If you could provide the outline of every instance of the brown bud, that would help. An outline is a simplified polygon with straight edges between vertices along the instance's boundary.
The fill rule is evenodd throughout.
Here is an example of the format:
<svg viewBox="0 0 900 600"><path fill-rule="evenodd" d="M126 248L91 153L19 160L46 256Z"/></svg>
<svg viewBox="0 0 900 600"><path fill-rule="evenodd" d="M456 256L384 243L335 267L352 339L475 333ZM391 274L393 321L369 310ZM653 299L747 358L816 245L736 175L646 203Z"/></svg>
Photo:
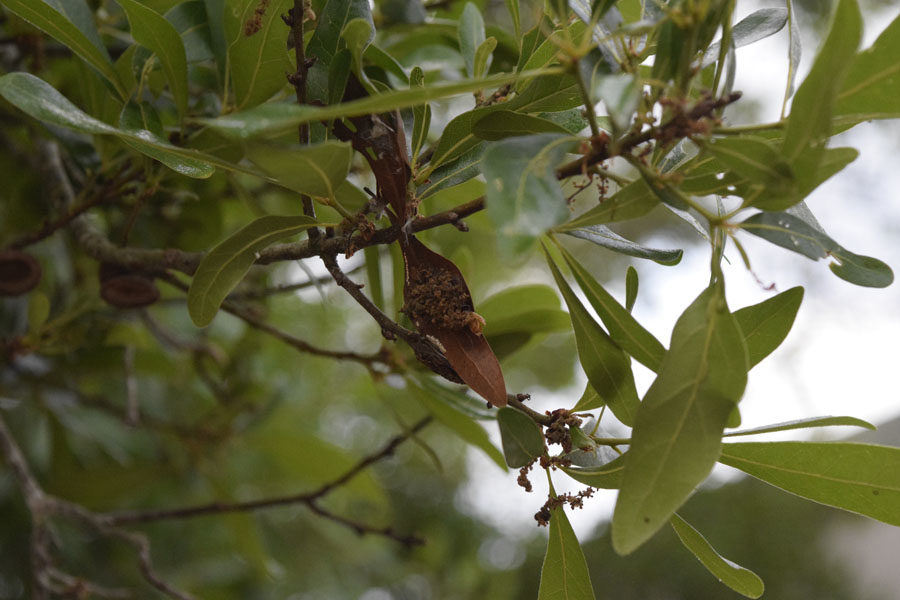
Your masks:
<svg viewBox="0 0 900 600"><path fill-rule="evenodd" d="M100 294L104 301L115 307L122 308L136 308L150 305L157 301L160 294L151 277L111 263L100 263L99 276L101 287Z"/></svg>
<svg viewBox="0 0 900 600"><path fill-rule="evenodd" d="M34 257L19 250L0 251L0 295L9 296L15 296L23 294L35 288L41 279L43 269Z"/></svg>

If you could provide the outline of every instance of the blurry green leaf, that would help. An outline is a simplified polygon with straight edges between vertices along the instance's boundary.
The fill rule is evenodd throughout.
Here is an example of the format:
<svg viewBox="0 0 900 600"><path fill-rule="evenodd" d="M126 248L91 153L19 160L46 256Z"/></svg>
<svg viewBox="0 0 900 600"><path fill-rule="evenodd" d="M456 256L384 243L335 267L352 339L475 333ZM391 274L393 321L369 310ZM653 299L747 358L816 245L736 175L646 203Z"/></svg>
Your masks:
<svg viewBox="0 0 900 600"><path fill-rule="evenodd" d="M788 11L789 33L788 73L784 97L784 106L786 106L787 100L794 94L794 84L799 67L802 55L802 48L800 35L796 13L793 6L793 0L784 0ZM784 114L784 107L782 113L782 118Z"/></svg>
<svg viewBox="0 0 900 600"><path fill-rule="evenodd" d="M122 7L128 18L132 36L136 42L152 51L158 59L166 76L179 115L183 118L188 111L188 90L186 53L182 39L175 27L159 14L135 0L116 0Z"/></svg>
<svg viewBox="0 0 900 600"><path fill-rule="evenodd" d="M188 63L210 60L215 58L206 8L201 0L191 0L177 5L165 14L166 19L170 22L182 38L186 58Z"/></svg>
<svg viewBox="0 0 900 600"><path fill-rule="evenodd" d="M460 51L466 66L466 71L469 77L477 77L474 66L476 51L485 40L484 22L479 9L472 2L467 2L460 18L457 33Z"/></svg>
<svg viewBox="0 0 900 600"><path fill-rule="evenodd" d="M482 163L482 169L486 182L486 199L488 216L496 227L498 247L508 256L519 256L533 246L538 237L551 227L565 221L569 213L567 203L555 174L556 168L568 151L572 143L572 137L556 134L541 134L511 138L488 144Z"/></svg>
<svg viewBox="0 0 900 600"><path fill-rule="evenodd" d="M626 297L625 308L630 314L632 311L637 297L639 286L639 281L637 271L633 266L629 266L626 272Z"/></svg>
<svg viewBox="0 0 900 600"><path fill-rule="evenodd" d="M743 596L750 598L759 598L764 593L764 583L755 573L721 556L700 533L675 513L670 520L670 524L685 547L722 583Z"/></svg>
<svg viewBox="0 0 900 600"><path fill-rule="evenodd" d="M624 472L627 453L600 467L586 468L567 468L563 469L565 473L577 481L589 486L602 489L619 489L621 486L622 476Z"/></svg>
<svg viewBox="0 0 900 600"><path fill-rule="evenodd" d="M583 266L564 248L560 247L560 251L583 293L608 329L612 339L617 345L640 362L655 372L659 371L662 362L666 353L665 347L631 315L627 309L621 306Z"/></svg>
<svg viewBox="0 0 900 600"><path fill-rule="evenodd" d="M228 51L225 37L224 24L225 20L224 16L225 8L225 4L219 0L202 0L206 12L211 46L212 51L215 57L216 69L220 79L220 82L225 80L225 70L227 67L227 59Z"/></svg>
<svg viewBox="0 0 900 600"><path fill-rule="evenodd" d="M734 437L800 429L831 426L855 426L865 428L871 430L876 430L875 426L863 420L854 417L846 416L827 416L796 420L739 431L726 433L724 437Z"/></svg>
<svg viewBox="0 0 900 600"><path fill-rule="evenodd" d="M593 84L595 93L599 99L603 101L608 115L618 131L625 131L629 125L641 99L642 93L642 86L640 78L635 75L627 74L612 74L601 76L596 78Z"/></svg>
<svg viewBox="0 0 900 600"><path fill-rule="evenodd" d="M566 228L563 232L574 237L586 240L600 246L621 254L638 258L648 259L664 265L674 265L681 261L683 253L682 249L670 250L664 250L649 248L631 241L619 235L604 225L597 224L575 229Z"/></svg>
<svg viewBox="0 0 900 600"><path fill-rule="evenodd" d="M791 167L776 148L763 138L744 136L740 137L718 138L710 140L705 149L720 160L722 164L750 182L761 184L765 190L760 199L753 203L754 206L764 207L773 206L773 202L790 193L794 178Z"/></svg>
<svg viewBox="0 0 900 600"><path fill-rule="evenodd" d="M527 64L546 38L546 33L553 30L554 25L547 15L542 14L541 21L521 37L519 57L515 71L520 72L526 69Z"/></svg>
<svg viewBox="0 0 900 600"><path fill-rule="evenodd" d="M631 427L638 413L639 403L629 358L590 315L572 291L549 254L545 252L548 264L567 305L575 332L577 349L581 363L591 385L603 399L615 415L624 424Z"/></svg>
<svg viewBox="0 0 900 600"><path fill-rule="evenodd" d="M506 6L512 20L514 28L514 35L517 40L521 40L521 27L519 6L519 2L516 0L506 0Z"/></svg>
<svg viewBox="0 0 900 600"><path fill-rule="evenodd" d="M36 333L48 320L50 313L50 301L46 295L39 291L34 291L29 295L28 302L28 311L27 315L28 329L30 333Z"/></svg>
<svg viewBox="0 0 900 600"><path fill-rule="evenodd" d="M226 0L224 15L224 29L227 45L229 73L234 95L234 105L237 110L252 108L270 98L287 84L285 75L294 70L285 47L288 31L280 17L292 7L291 0L273 0L263 15L258 15L254 12L259 2L252 0ZM251 27L250 23L256 23L259 28ZM251 35L246 35L255 30Z"/></svg>
<svg viewBox="0 0 900 600"><path fill-rule="evenodd" d="M605 199L597 206L589 210L563 225L559 229L572 229L637 218L645 215L659 205L659 201L653 193L646 181L641 178L618 190L613 196Z"/></svg>
<svg viewBox="0 0 900 600"><path fill-rule="evenodd" d="M136 103L132 101L124 105L119 118L119 127L124 130L129 130L133 131L146 130L150 132L161 139L165 134L162 122L158 114L153 105L147 102Z"/></svg>
<svg viewBox="0 0 900 600"><path fill-rule="evenodd" d="M369 24L371 35L365 40L365 44L370 43L375 31L369 0L325 0L316 11L317 15L316 27L307 45L306 56L316 56L316 61L308 71L308 92L311 100L325 101L329 87L328 74L333 58L341 48L342 42L341 34L347 24L356 19L362 19ZM273 13L277 15L287 11L283 9ZM283 41L280 52L284 53ZM371 113L387 111L372 110Z"/></svg>
<svg viewBox="0 0 900 600"><path fill-rule="evenodd" d="M380 263L380 251L379 246L368 246L364 250L367 278L367 287L368 293L376 306L383 311L385 310L385 303L383 286Z"/></svg>
<svg viewBox="0 0 900 600"><path fill-rule="evenodd" d="M747 346L749 363L751 368L757 364L778 347L786 337L792 326L802 300L804 292L803 288L798 286L788 290L757 304L740 309L734 313L735 318L742 331Z"/></svg>
<svg viewBox="0 0 900 600"><path fill-rule="evenodd" d="M612 523L613 546L618 553L627 555L652 536L672 515L709 473L720 453L721 437L730 413L743 395L749 367L746 348L740 328L726 305L723 284L717 283L704 290L675 323L669 351L665 355L658 376L646 393L633 428L621 490L618 497Z"/></svg>
<svg viewBox="0 0 900 600"><path fill-rule="evenodd" d="M548 545L541 572L538 600L595 600L585 557L561 504L551 509ZM551 488L551 495L555 494Z"/></svg>
<svg viewBox="0 0 900 600"><path fill-rule="evenodd" d="M540 428L531 418L517 410L509 407L503 407L497 412L497 417L506 464L512 468L521 468L530 464L545 453L545 447L544 438Z"/></svg>
<svg viewBox="0 0 900 600"><path fill-rule="evenodd" d="M367 18L355 18L347 22L344 26L341 32L341 36L345 42L352 58L353 70L357 77L366 87L370 92L374 92L375 88L371 84L363 71L363 55L370 42L374 39L374 26L370 16Z"/></svg>
<svg viewBox="0 0 900 600"><path fill-rule="evenodd" d="M213 175L214 169L207 161L208 157L195 151L176 147L157 137L148 131L127 131L115 128L84 113L45 81L25 72L14 72L0 77L0 93L6 100L34 118L85 133L96 134L114 135L139 151L163 163L178 173L197 178L205 178Z"/></svg>
<svg viewBox="0 0 900 600"><path fill-rule="evenodd" d="M108 54L94 26L90 10L83 0L70 0L65 3L55 0L4 0L4 6L17 15L60 42L89 64L108 80L124 100L128 95L115 70Z"/></svg>
<svg viewBox="0 0 900 600"><path fill-rule="evenodd" d="M839 122L854 123L875 119L900 117L900 107L896 101L900 96L900 79L897 58L900 53L900 15L880 35L872 46L857 55L841 86L834 113Z"/></svg>
<svg viewBox="0 0 900 600"><path fill-rule="evenodd" d="M773 8L764 8L757 10L746 17L733 26L731 32L731 38L735 48L743 47L764 39L780 31L788 21L788 9L780 7ZM707 66L718 60L721 42L717 41L709 46L705 51L702 62L702 66Z"/></svg>
<svg viewBox="0 0 900 600"><path fill-rule="evenodd" d="M420 152L426 142L431 120L431 106L426 103L421 105L413 107L413 128L411 140L411 155L415 163ZM423 70L419 67L414 67L409 77L410 83L410 88L425 88L425 78Z"/></svg>
<svg viewBox="0 0 900 600"><path fill-rule="evenodd" d="M855 254L846 250L821 230L811 225L799 217L787 212L763 212L752 216L737 225L741 228L774 244L816 260L830 256L835 260L829 266L836 275L853 284L869 287L886 287L893 282L893 273L889 266L875 258Z"/></svg>
<svg viewBox="0 0 900 600"><path fill-rule="evenodd" d="M469 444L479 448L502 469L506 471L506 465L502 454L490 441L485 429L471 418L457 409L428 392L407 378L407 382L411 390L428 411L441 423L450 429L464 441Z"/></svg>
<svg viewBox="0 0 900 600"><path fill-rule="evenodd" d="M317 224L315 220L306 216L283 216L267 215L252 222L230 236L209 251L202 259L194 275L187 297L188 311L193 322L199 327L204 327L212 321L221 304L230 291L240 282L255 261L258 252L276 241L309 229Z"/></svg>
<svg viewBox="0 0 900 600"><path fill-rule="evenodd" d="M498 43L496 38L492 36L483 41L478 47L475 52L473 70L474 77L480 77L487 73L491 64L492 54L496 48Z"/></svg>
<svg viewBox="0 0 900 600"><path fill-rule="evenodd" d="M348 175L353 155L352 144L345 142L329 141L310 146L278 147L256 143L248 145L246 154L248 158L280 184L299 193L322 198L334 199L336 188L342 184Z"/></svg>
<svg viewBox="0 0 900 600"><path fill-rule="evenodd" d="M565 128L551 121L542 118L508 110L495 110L478 119L472 127L472 134L481 139L495 141L510 137L546 133L558 133L565 134L569 133Z"/></svg>
<svg viewBox="0 0 900 600"><path fill-rule="evenodd" d="M873 518L900 527L900 448L856 443L778 442L724 443L720 462L738 469L779 488L810 500Z"/></svg>

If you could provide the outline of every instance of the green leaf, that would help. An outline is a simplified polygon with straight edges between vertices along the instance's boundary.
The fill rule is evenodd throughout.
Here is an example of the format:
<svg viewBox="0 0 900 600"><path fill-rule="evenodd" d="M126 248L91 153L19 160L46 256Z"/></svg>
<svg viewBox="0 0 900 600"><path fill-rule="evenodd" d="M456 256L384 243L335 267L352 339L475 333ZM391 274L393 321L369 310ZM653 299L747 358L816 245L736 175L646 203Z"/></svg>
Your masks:
<svg viewBox="0 0 900 600"><path fill-rule="evenodd" d="M191 63L215 59L207 11L202 1L192 0L177 5L165 14L166 19L172 24L181 37L185 52L187 62Z"/></svg>
<svg viewBox="0 0 900 600"><path fill-rule="evenodd" d="M316 56L316 61L309 70L307 83L310 100L326 101L329 84L329 70L332 61L342 44L341 33L349 22L355 19L362 19L368 22L373 36L374 27L369 0L326 0L317 12L316 28L307 45L306 56ZM274 13L276 16L287 10L280 10ZM370 36L365 43L372 42ZM373 110L372 113L387 111ZM280 51L284 53L283 43Z"/></svg>
<svg viewBox="0 0 900 600"><path fill-rule="evenodd" d="M554 277L568 307L575 333L579 359L591 385L622 423L629 426L633 424L639 411L639 403L629 358L590 315L575 295L545 248L545 255Z"/></svg>
<svg viewBox="0 0 900 600"><path fill-rule="evenodd" d="M621 188L612 196L603 200L600 204L566 223L558 229L572 229L632 219L644 216L659 205L659 201L643 177Z"/></svg>
<svg viewBox="0 0 900 600"><path fill-rule="evenodd" d="M502 407L497 414L497 419L501 436L503 451L507 465L512 468L518 468L525 467L544 454L546 450L543 435L540 428L530 417L515 409L508 407Z"/></svg>
<svg viewBox="0 0 900 600"><path fill-rule="evenodd" d="M348 21L341 31L341 37L345 42L352 58L353 71L369 92L377 91L363 71L363 56L369 44L374 38L374 27L371 18L360 17ZM329 71L329 81L331 78L331 71Z"/></svg>
<svg viewBox="0 0 900 600"><path fill-rule="evenodd" d="M606 404L602 397L596 392L589 382L585 385L585 389L575 406L570 410L573 412L580 412L592 410L599 408L604 407Z"/></svg>
<svg viewBox="0 0 900 600"><path fill-rule="evenodd" d="M818 54L808 75L799 88L793 100L785 132L785 138L782 152L795 170L800 171L799 165L812 170L816 168L826 140L830 133L832 109L846 73L851 65L861 39L862 21L856 0L839 0L830 31Z"/></svg>
<svg viewBox="0 0 900 600"><path fill-rule="evenodd" d="M608 114L617 131L623 131L627 129L634 115L642 96L642 86L640 78L635 75L627 74L612 74L596 77L593 86L596 96L603 101Z"/></svg>
<svg viewBox="0 0 900 600"><path fill-rule="evenodd" d="M643 398L632 433L625 471L612 522L612 539L614 548L620 555L632 552L662 527L712 469L720 453L721 437L730 414L743 394L749 369L746 347L737 321L727 308L723 284L719 282L704 290L676 321L669 350L666 354L657 377Z"/></svg>
<svg viewBox="0 0 900 600"><path fill-rule="evenodd" d="M429 104L425 103L424 104L413 107L413 128L411 140L411 156L416 163L420 152L424 145L429 131L431 118L431 108ZM425 80L424 71L418 66L414 67L409 77L411 89L421 89L425 87Z"/></svg>
<svg viewBox="0 0 900 600"><path fill-rule="evenodd" d="M626 272L626 297L625 308L630 314L632 311L637 297L639 286L639 281L637 271L633 266L629 266Z"/></svg>
<svg viewBox="0 0 900 600"><path fill-rule="evenodd" d="M763 138L748 136L717 138L710 140L705 149L731 170L751 182L763 185L765 192L760 201L753 204L761 207L771 205L770 196L787 196L792 190L794 176L791 167L776 148Z"/></svg>
<svg viewBox="0 0 900 600"><path fill-rule="evenodd" d="M804 291L799 285L757 304L740 309L734 313L735 318L743 333L748 352L749 365L752 368L773 351L783 342L790 330L800 306Z"/></svg>
<svg viewBox="0 0 900 600"><path fill-rule="evenodd" d="M17 15L43 31L70 49L110 82L122 99L127 98L128 94L113 66L109 56L98 35L88 8L83 0L74 0L64 3L53 0L52 4L44 0L4 0L4 6Z"/></svg>
<svg viewBox="0 0 900 600"><path fill-rule="evenodd" d="M383 285L381 271L380 250L379 246L368 246L364 250L365 261L368 287L368 291L375 305L381 310L385 311L385 303Z"/></svg>
<svg viewBox="0 0 900 600"><path fill-rule="evenodd" d="M432 172L427 182L417 188L417 195L421 201L434 195L441 191L461 184L474 178L481 174L481 168L486 144L482 142L463 154L453 161L442 165Z"/></svg>
<svg viewBox="0 0 900 600"><path fill-rule="evenodd" d="M779 423L745 430L726 433L724 437L732 437L752 435L808 428L832 426L856 426L872 430L876 430L875 426L863 420L854 417L846 416L826 416L803 419Z"/></svg>
<svg viewBox="0 0 900 600"><path fill-rule="evenodd" d="M631 315L629 311L615 300L589 272L564 248L560 246L560 251L585 296L610 332L610 336L616 345L653 371L658 372L666 353L665 347Z"/></svg>
<svg viewBox="0 0 900 600"><path fill-rule="evenodd" d="M116 0L127 14L132 36L136 42L152 51L158 59L166 76L178 113L182 118L186 115L188 107L188 90L186 53L182 39L175 27L159 14L135 0Z"/></svg>
<svg viewBox="0 0 900 600"><path fill-rule="evenodd" d="M784 99L784 104L782 110L782 118L788 99L793 95L795 79L799 68L802 54L802 48L800 34L795 11L793 5L793 0L785 0L788 11L789 31L788 73L785 90Z"/></svg>
<svg viewBox="0 0 900 600"><path fill-rule="evenodd" d="M491 63L492 55L498 44L497 39L492 36L483 41L476 50L474 58L473 77L481 77L488 72Z"/></svg>
<svg viewBox="0 0 900 600"><path fill-rule="evenodd" d="M0 95L24 112L36 119L85 133L93 134L114 135L137 150L161 162L178 173L197 178L207 178L215 172L210 160L215 158L192 150L176 147L147 130L129 131L115 128L84 113L45 81L25 72L15 72L0 77Z"/></svg>
<svg viewBox="0 0 900 600"><path fill-rule="evenodd" d="M570 135L541 134L513 138L487 144L482 164L482 169L486 182L486 199L488 216L496 227L497 241L500 251L509 256L519 256L526 252L546 230L565 221L569 213L567 203L554 171L569 150L573 139Z"/></svg>
<svg viewBox="0 0 900 600"><path fill-rule="evenodd" d="M648 259L664 265L674 265L679 263L684 251L680 249L672 250L664 250L649 248L631 241L619 235L604 225L592 225L575 229L565 229L563 233L592 242L597 245L621 254L638 258Z"/></svg>
<svg viewBox="0 0 900 600"><path fill-rule="evenodd" d="M571 467L563 469L565 473L577 481L589 486L602 489L619 489L621 486L622 478L625 468L626 453L600 467L582 468L575 468Z"/></svg>
<svg viewBox="0 0 900 600"><path fill-rule="evenodd" d="M257 16L254 11L259 3L254 0L227 0L224 15L224 25L230 78L234 93L234 105L237 110L252 108L270 98L287 84L285 75L294 70L285 47L288 31L280 17L292 7L291 0L272 0L263 16ZM245 24L259 17L259 29L249 37L245 32Z"/></svg>
<svg viewBox="0 0 900 600"><path fill-rule="evenodd" d="M502 469L506 471L506 465L502 454L490 441L485 429L470 417L458 410L435 395L431 394L422 388L418 384L407 378L407 383L418 399L431 414L440 422L451 430L465 442L480 449Z"/></svg>
<svg viewBox="0 0 900 600"><path fill-rule="evenodd" d="M585 557L561 504L551 509L548 545L541 572L538 600L594 600L595 598ZM555 494L551 488L551 494Z"/></svg>
<svg viewBox="0 0 900 600"><path fill-rule="evenodd" d="M202 259L195 273L189 289L187 300L188 310L192 321L199 327L204 327L212 321L225 298L242 279L255 261L258 252L279 240L306 230L317 224L315 220L306 216L282 216L268 215L257 219L225 239L209 251Z"/></svg>
<svg viewBox="0 0 900 600"><path fill-rule="evenodd" d="M896 59L900 52L900 15L880 35L872 46L857 55L845 79L838 95L834 113L837 120L841 122L856 123L873 119L892 118L900 118L900 109L896 100L900 97L900 64Z"/></svg>
<svg viewBox="0 0 900 600"><path fill-rule="evenodd" d="M875 258L855 254L845 249L820 229L810 224L806 220L787 212L763 212L752 216L738 224L741 228L774 244L816 260L820 258L831 257L835 260L829 266L836 275L853 284L868 287L886 287L893 282L893 273L889 266Z"/></svg>
<svg viewBox="0 0 900 600"><path fill-rule="evenodd" d="M847 442L836 443L804 442L749 442L724 444L719 461L791 493L826 505L861 514L900 527L900 448Z"/></svg>
<svg viewBox="0 0 900 600"><path fill-rule="evenodd" d="M472 133L477 137L484 140L495 141L510 137L547 133L557 133L566 134L571 133L560 125L549 120L542 118L508 110L496 110L490 112L476 121L472 127Z"/></svg>
<svg viewBox="0 0 900 600"><path fill-rule="evenodd" d="M670 524L685 547L699 560L702 565L722 583L747 598L759 598L764 593L764 583L755 573L721 556L699 532L675 513L670 520Z"/></svg>
<svg viewBox="0 0 900 600"><path fill-rule="evenodd" d="M281 185L300 193L321 198L334 199L336 190L345 180L349 172L353 156L352 144L346 142L328 141L317 145L281 147L256 143L248 145L246 156Z"/></svg>
<svg viewBox="0 0 900 600"><path fill-rule="evenodd" d="M474 66L476 51L485 40L484 22L479 9L472 2L467 2L460 18L457 33L460 51L466 66L466 71L469 77L477 77Z"/></svg>
<svg viewBox="0 0 900 600"><path fill-rule="evenodd" d="M515 39L520 40L522 39L521 30L521 24L519 6L519 2L516 0L506 0L506 6L511 18L513 22Z"/></svg>
<svg viewBox="0 0 900 600"><path fill-rule="evenodd" d="M731 30L731 39L735 48L744 47L773 35L781 30L788 21L788 12L786 8L777 7L760 9L752 13L733 26ZM717 41L709 46L703 55L702 66L706 67L716 61L719 56L721 43Z"/></svg>

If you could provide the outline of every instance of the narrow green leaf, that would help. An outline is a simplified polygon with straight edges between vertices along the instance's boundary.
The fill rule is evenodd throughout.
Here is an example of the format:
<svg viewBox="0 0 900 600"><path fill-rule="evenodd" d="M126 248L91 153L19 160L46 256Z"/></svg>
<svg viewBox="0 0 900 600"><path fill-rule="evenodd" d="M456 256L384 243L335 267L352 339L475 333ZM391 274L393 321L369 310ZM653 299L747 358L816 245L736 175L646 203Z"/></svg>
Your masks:
<svg viewBox="0 0 900 600"><path fill-rule="evenodd" d="M584 468L573 468L571 467L563 469L565 473L577 481L589 486L602 489L619 489L623 478L627 453L600 467Z"/></svg>
<svg viewBox="0 0 900 600"><path fill-rule="evenodd" d="M575 333L579 359L591 385L603 399L616 417L624 424L630 426L634 423L640 405L631 368L630 359L591 316L578 299L545 249L545 254L553 275L568 307Z"/></svg>
<svg viewBox="0 0 900 600"><path fill-rule="evenodd" d="M764 39L780 31L788 21L788 9L779 7L760 9L752 13L733 26L731 32L731 38L735 48L743 47ZM715 62L719 56L721 42L717 41L709 46L703 55L702 66L705 67Z"/></svg>
<svg viewBox="0 0 900 600"><path fill-rule="evenodd" d="M227 46L227 58L230 79L234 93L234 105L237 110L249 109L265 101L287 85L285 75L293 70L285 45L288 31L280 17L292 7L292 0L272 0L263 16L254 14L258 2L251 0L226 0L224 15L224 29ZM258 27L247 29L249 23L257 23Z"/></svg>
<svg viewBox="0 0 900 600"><path fill-rule="evenodd" d="M432 172L427 182L417 188L417 195L421 201L434 195L441 191L461 184L474 178L481 174L485 147L485 143L481 142L453 161L442 165Z"/></svg>
<svg viewBox="0 0 900 600"><path fill-rule="evenodd" d="M510 137L547 133L557 133L566 134L571 133L560 125L544 118L507 110L495 110L478 119L472 127L472 133L477 137L484 140L495 141Z"/></svg>
<svg viewBox="0 0 900 600"><path fill-rule="evenodd" d="M537 600L594 600L595 598L586 561L583 552L562 506L562 504L551 509L548 545L541 572L541 577Z"/></svg>
<svg viewBox="0 0 900 600"><path fill-rule="evenodd" d="M829 266L836 275L853 284L868 287L886 287L893 282L893 273L889 266L877 259L852 253L841 246L819 228L815 227L799 217L787 212L763 212L750 217L739 224L741 228L774 244L816 260L830 256L835 260Z"/></svg>
<svg viewBox="0 0 900 600"><path fill-rule="evenodd" d="M215 58L216 70L219 76L220 82L224 82L226 78L227 58L228 51L224 28L224 20L225 4L220 0L202 0L206 12L209 31L211 48Z"/></svg>
<svg viewBox="0 0 900 600"><path fill-rule="evenodd" d="M0 77L0 95L24 112L36 119L85 133L115 136L133 148L161 162L178 173L197 178L207 178L215 172L212 164L228 164L196 151L173 146L163 139L146 130L128 131L113 127L86 114L46 82L28 73L14 72Z"/></svg>
<svg viewBox="0 0 900 600"><path fill-rule="evenodd" d="M631 315L629 311L615 300L589 272L564 248L560 246L560 251L583 293L608 329L612 340L621 348L637 360L655 372L659 371L666 352L665 347Z"/></svg>
<svg viewBox="0 0 900 600"><path fill-rule="evenodd" d="M120 80L92 22L88 22L84 15L90 12L83 0L71 0L65 4L54 1L53 5L45 0L4 0L3 5L17 15L43 31L70 49L110 82L123 100L129 95ZM77 23L69 18L68 14L76 17Z"/></svg>
<svg viewBox="0 0 900 600"><path fill-rule="evenodd" d="M411 155L415 163L424 144L427 139L431 118L431 108L429 104L425 103L418 106L413 106L413 128L411 140ZM418 66L413 68L409 78L411 89L420 89L425 87L425 80L424 71Z"/></svg>
<svg viewBox="0 0 900 600"><path fill-rule="evenodd" d="M900 448L856 443L781 442L724 443L719 461L793 494L824 504L873 518L900 527Z"/></svg>
<svg viewBox="0 0 900 600"><path fill-rule="evenodd" d="M589 382L588 382L582 395L576 404L571 410L573 412L580 412L592 410L605 406L606 404L602 397L594 389Z"/></svg>
<svg viewBox="0 0 900 600"><path fill-rule="evenodd" d="M300 193L321 198L334 199L336 189L346 178L349 172L353 155L351 143L343 142L329 141L316 145L283 147L253 143L248 146L246 154L249 159L281 185Z"/></svg>
<svg viewBox="0 0 900 600"><path fill-rule="evenodd" d="M659 201L643 178L639 179L621 188L612 196L603 200L600 204L566 223L558 229L572 229L638 218L648 213L659 205Z"/></svg>
<svg viewBox="0 0 900 600"><path fill-rule="evenodd" d="M407 383L411 390L428 411L441 423L447 427L467 443L480 449L496 464L505 471L506 467L503 456L500 452L491 442L484 428L471 418L438 397L421 388L418 384L407 378Z"/></svg>
<svg viewBox="0 0 900 600"><path fill-rule="evenodd" d="M720 453L721 437L730 414L743 394L749 368L746 348L741 331L725 302L724 286L720 281L705 289L684 312L675 324L669 351L665 355L658 376L646 393L633 428L625 471L612 522L612 539L615 550L621 554L630 553L662 527L712 469Z"/></svg>
<svg viewBox="0 0 900 600"><path fill-rule="evenodd" d="M513 23L515 39L520 40L522 39L520 14L519 7L519 2L516 0L506 0L506 6Z"/></svg>
<svg viewBox="0 0 900 600"><path fill-rule="evenodd" d="M188 111L188 90L186 53L181 36L172 24L159 14L135 0L116 0L126 13L130 26L132 36L136 42L152 51L157 57L166 76L179 115L183 118Z"/></svg>
<svg viewBox="0 0 900 600"><path fill-rule="evenodd" d="M491 64L493 53L497 46L498 42L496 38L492 36L484 40L478 47L475 52L473 70L474 77L482 77L488 72Z"/></svg>
<svg viewBox="0 0 900 600"><path fill-rule="evenodd" d="M526 466L544 454L546 450L543 435L540 428L531 418L517 410L509 407L502 407L497 414L497 419L501 436L503 451L507 465L512 468L520 468Z"/></svg>
<svg viewBox="0 0 900 600"><path fill-rule="evenodd" d="M278 240L304 231L317 224L315 220L306 216L282 216L268 215L255 220L230 236L211 249L202 259L195 273L189 289L187 300L188 310L192 321L199 327L204 327L211 322L228 293L241 281L256 259L257 253Z"/></svg>
<svg viewBox="0 0 900 600"><path fill-rule="evenodd" d="M838 95L835 115L839 121L854 123L875 119L900 117L900 109L896 100L900 97L900 64L896 59L900 52L900 15L880 35L872 46L857 55L845 79Z"/></svg>
<svg viewBox="0 0 900 600"><path fill-rule="evenodd" d="M705 149L721 161L721 163L742 177L754 183L762 184L765 188L767 196L772 194L782 196L790 194L794 178L791 167L776 148L763 138L748 136L717 138L710 140Z"/></svg>
<svg viewBox="0 0 900 600"><path fill-rule="evenodd" d="M364 249L368 288L368 292L376 306L384 312L385 304L383 285L381 274L380 261L380 250L379 246L369 246Z"/></svg>
<svg viewBox="0 0 900 600"><path fill-rule="evenodd" d="M308 92L311 100L325 101L329 86L328 75L332 60L342 45L341 33L349 22L355 19L363 19L370 25L371 36L364 43L370 43L374 34L374 25L369 0L326 0L317 11L317 22L315 30L307 45L306 56L316 56L316 63L308 70ZM286 10L273 13L277 16ZM369 112L387 112L374 110ZM283 43L281 50L284 54Z"/></svg>
<svg viewBox="0 0 900 600"><path fill-rule="evenodd" d="M789 34L788 61L788 71L782 110L782 118L784 115L788 99L794 94L794 85L800 62L802 55L802 48L800 34L795 11L793 5L793 0L785 0L786 6L788 10Z"/></svg>
<svg viewBox="0 0 900 600"><path fill-rule="evenodd" d="M621 254L637 258L648 259L664 265L674 265L679 263L684 251L680 249L672 250L663 250L646 247L626 239L604 225L592 225L575 229L565 229L563 233L592 242L597 245Z"/></svg>
<svg viewBox="0 0 900 600"><path fill-rule="evenodd" d="M477 77L474 67L476 51L485 40L485 33L484 22L479 9L472 2L467 2L462 12L459 22L457 32L460 52L464 60L468 77Z"/></svg>
<svg viewBox="0 0 900 600"><path fill-rule="evenodd" d="M749 364L751 368L757 364L779 346L786 337L792 326L802 300L804 291L802 287L797 286L781 293L760 303L740 309L734 313L735 318L743 333L748 351Z"/></svg>
<svg viewBox="0 0 900 600"><path fill-rule="evenodd" d="M569 135L549 134L540 134L511 138L488 144L482 163L482 169L486 182L486 199L488 216L496 227L498 248L508 256L518 256L527 251L546 230L565 221L569 213L567 203L554 171L569 150L573 139Z"/></svg>
<svg viewBox="0 0 900 600"><path fill-rule="evenodd" d="M726 433L723 437L732 437L752 435L799 429L832 426L855 426L873 430L877 429L874 425L858 418L847 416L826 416L803 419L779 423L745 430Z"/></svg>
<svg viewBox="0 0 900 600"><path fill-rule="evenodd" d="M699 560L702 565L722 583L747 598L759 598L764 592L764 583L755 573L721 556L699 532L675 513L670 520L670 524L685 547Z"/></svg>
<svg viewBox="0 0 900 600"><path fill-rule="evenodd" d="M626 298L625 309L630 313L632 312L637 296L639 288L639 281L637 271L633 266L629 266L626 272Z"/></svg>

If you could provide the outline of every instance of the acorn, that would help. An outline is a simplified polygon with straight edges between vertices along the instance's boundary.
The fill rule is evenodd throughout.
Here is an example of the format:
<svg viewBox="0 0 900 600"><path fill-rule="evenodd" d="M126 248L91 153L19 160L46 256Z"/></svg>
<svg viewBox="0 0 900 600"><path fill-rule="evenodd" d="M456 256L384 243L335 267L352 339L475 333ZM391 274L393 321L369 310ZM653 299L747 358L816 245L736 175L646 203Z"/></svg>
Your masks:
<svg viewBox="0 0 900 600"><path fill-rule="evenodd" d="M160 294L151 277L147 275L116 264L103 262L99 268L99 277L101 285L100 294L103 300L110 305L119 308L137 308L151 305L159 299Z"/></svg>
<svg viewBox="0 0 900 600"><path fill-rule="evenodd" d="M42 277L42 267L34 257L19 250L12 249L0 251L0 295L7 296L17 296L28 292L36 287Z"/></svg>

